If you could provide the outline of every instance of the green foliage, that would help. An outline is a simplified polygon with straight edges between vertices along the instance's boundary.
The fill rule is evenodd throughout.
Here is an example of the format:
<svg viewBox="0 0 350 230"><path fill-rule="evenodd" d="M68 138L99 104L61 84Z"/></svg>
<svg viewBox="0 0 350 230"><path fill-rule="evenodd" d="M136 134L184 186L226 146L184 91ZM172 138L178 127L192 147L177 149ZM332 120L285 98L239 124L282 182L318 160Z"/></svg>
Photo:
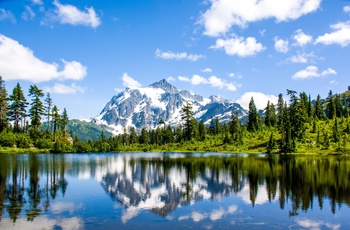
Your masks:
<svg viewBox="0 0 350 230"><path fill-rule="evenodd" d="M1 132L7 127L8 119L7 113L8 111L8 100L7 91L5 87L5 83L1 76L0 77L0 132Z"/></svg>
<svg viewBox="0 0 350 230"><path fill-rule="evenodd" d="M29 148L31 144L31 140L29 136L25 134L21 133L20 134L16 134L16 144L17 148Z"/></svg>
<svg viewBox="0 0 350 230"><path fill-rule="evenodd" d="M252 97L249 103L248 119L247 128L248 131L253 132L258 131L260 127L260 117L257 110L253 97Z"/></svg>
<svg viewBox="0 0 350 230"><path fill-rule="evenodd" d="M14 121L14 131L16 132L20 132L20 124L19 126L20 121L26 117L26 108L28 104L28 103L25 98L21 87L19 83L18 82L15 88L14 88L12 93L9 97L9 99L12 103L9 106L8 112L9 114L9 119L10 121Z"/></svg>
<svg viewBox="0 0 350 230"><path fill-rule="evenodd" d="M53 143L50 139L44 138L40 138L36 140L35 141L34 143L35 147L36 147L40 149L51 149L53 147Z"/></svg>
<svg viewBox="0 0 350 230"><path fill-rule="evenodd" d="M0 134L0 146L5 147L13 147L16 143L16 137L12 132L2 131Z"/></svg>

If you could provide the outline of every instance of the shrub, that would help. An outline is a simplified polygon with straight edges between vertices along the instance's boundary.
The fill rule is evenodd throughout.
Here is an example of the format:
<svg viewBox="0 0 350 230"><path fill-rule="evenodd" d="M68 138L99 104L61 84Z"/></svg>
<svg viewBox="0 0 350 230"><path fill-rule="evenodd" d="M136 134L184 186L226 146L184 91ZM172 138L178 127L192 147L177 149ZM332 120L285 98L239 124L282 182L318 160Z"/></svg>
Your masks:
<svg viewBox="0 0 350 230"><path fill-rule="evenodd" d="M5 147L13 147L16 143L16 139L15 135L11 132L6 132L4 131L0 133L0 146Z"/></svg>
<svg viewBox="0 0 350 230"><path fill-rule="evenodd" d="M53 146L53 142L52 144L51 140L44 138L39 138L41 139L37 139L34 144L35 146L36 147L40 149L51 149Z"/></svg>
<svg viewBox="0 0 350 230"><path fill-rule="evenodd" d="M29 148L31 144L31 139L25 134L17 134L16 137L16 144L18 148Z"/></svg>

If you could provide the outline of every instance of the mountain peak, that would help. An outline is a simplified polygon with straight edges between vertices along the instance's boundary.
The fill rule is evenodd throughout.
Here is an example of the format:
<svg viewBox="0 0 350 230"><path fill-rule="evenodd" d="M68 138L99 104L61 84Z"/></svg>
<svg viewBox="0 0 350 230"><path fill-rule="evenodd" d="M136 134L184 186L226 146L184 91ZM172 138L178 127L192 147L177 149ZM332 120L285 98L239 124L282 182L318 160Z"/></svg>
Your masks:
<svg viewBox="0 0 350 230"><path fill-rule="evenodd" d="M167 92L172 93L176 93L180 91L174 86L169 83L164 79L161 80L161 81L153 83L154 84L149 85L149 87L156 88L160 88Z"/></svg>

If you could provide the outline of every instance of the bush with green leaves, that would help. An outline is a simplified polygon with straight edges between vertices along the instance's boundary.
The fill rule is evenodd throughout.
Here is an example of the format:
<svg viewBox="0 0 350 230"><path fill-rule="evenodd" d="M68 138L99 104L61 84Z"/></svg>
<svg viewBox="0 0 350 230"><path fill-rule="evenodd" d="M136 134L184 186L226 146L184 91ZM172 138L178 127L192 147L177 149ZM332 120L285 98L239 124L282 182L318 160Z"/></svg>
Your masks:
<svg viewBox="0 0 350 230"><path fill-rule="evenodd" d="M31 140L29 136L25 134L21 133L17 134L16 135L16 144L17 148L29 148L31 144Z"/></svg>
<svg viewBox="0 0 350 230"><path fill-rule="evenodd" d="M16 137L12 132L8 132L4 131L0 133L0 146L5 147L13 147L16 143Z"/></svg>
<svg viewBox="0 0 350 230"><path fill-rule="evenodd" d="M41 139L37 139L34 144L35 146L36 147L40 149L51 149L53 146L53 144L51 140L49 139L43 138L39 138Z"/></svg>

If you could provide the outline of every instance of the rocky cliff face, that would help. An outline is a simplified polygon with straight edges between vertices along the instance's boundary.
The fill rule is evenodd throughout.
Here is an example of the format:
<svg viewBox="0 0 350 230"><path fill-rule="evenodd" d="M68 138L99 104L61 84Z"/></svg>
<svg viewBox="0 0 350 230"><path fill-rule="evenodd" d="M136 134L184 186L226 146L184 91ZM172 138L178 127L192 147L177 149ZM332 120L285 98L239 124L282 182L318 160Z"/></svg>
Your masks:
<svg viewBox="0 0 350 230"><path fill-rule="evenodd" d="M104 125L111 132L115 134L120 134L131 127L135 127L139 132L142 128L153 129L159 125L159 121L162 120L167 124L175 127L181 123L181 110L184 104L190 102L193 108L194 115L197 120L203 120L207 125L212 118L218 117L221 122L226 122L230 120L232 113L238 112L239 118L244 116L248 113L239 104L214 96L207 98L189 92L184 90L180 90L170 84L165 79L143 88L127 88L122 92L112 98L106 105L99 115L92 119L92 122L100 125Z"/></svg>

